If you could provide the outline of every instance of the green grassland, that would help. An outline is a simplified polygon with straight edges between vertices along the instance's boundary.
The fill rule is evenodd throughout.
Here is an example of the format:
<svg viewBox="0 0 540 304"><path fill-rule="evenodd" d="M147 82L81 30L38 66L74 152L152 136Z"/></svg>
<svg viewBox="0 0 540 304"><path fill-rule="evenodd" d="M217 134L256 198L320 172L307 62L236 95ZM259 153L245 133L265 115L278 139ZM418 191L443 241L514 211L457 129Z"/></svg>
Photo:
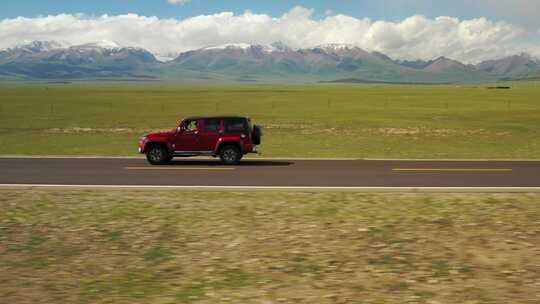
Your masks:
<svg viewBox="0 0 540 304"><path fill-rule="evenodd" d="M445 86L355 85L219 85L156 83L89 83L70 84L30 84L4 83L0 85L0 154L51 155L135 155L138 138L148 131L173 128L180 118L191 115L241 114L251 116L256 123L263 125L265 134L261 148L264 156L301 157L413 158L540 158L540 87L534 82L513 83L511 91L487 89L485 85Z"/></svg>
<svg viewBox="0 0 540 304"><path fill-rule="evenodd" d="M40 190L26 191L2 189L0 195L0 296L2 303L333 303L498 303L531 304L540 302L538 258L540 237L540 196L536 194L413 194L303 193L222 193L123 191Z"/></svg>

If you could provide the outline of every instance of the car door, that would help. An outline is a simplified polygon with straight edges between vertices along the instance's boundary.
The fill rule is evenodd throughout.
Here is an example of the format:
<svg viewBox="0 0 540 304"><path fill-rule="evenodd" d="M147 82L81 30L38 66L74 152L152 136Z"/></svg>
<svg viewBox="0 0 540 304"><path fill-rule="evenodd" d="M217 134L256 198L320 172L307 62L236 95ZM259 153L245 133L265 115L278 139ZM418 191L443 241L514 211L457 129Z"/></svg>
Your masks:
<svg viewBox="0 0 540 304"><path fill-rule="evenodd" d="M223 134L222 118L207 118L202 121L202 128L199 134L199 142L201 151L213 151L219 139Z"/></svg>
<svg viewBox="0 0 540 304"><path fill-rule="evenodd" d="M174 144L174 152L183 152L200 151L199 134L200 132L201 120L189 120L183 122L181 126L181 130L176 133L173 144Z"/></svg>

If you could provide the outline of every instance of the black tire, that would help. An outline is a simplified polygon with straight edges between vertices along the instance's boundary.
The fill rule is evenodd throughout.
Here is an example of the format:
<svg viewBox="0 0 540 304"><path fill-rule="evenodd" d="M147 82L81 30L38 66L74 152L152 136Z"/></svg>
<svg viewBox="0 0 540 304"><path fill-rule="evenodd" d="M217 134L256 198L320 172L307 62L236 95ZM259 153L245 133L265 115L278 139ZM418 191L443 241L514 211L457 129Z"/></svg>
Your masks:
<svg viewBox="0 0 540 304"><path fill-rule="evenodd" d="M260 126L256 125L254 125L253 128L252 137L251 135L253 144L258 145L262 144L261 143L262 130Z"/></svg>
<svg viewBox="0 0 540 304"><path fill-rule="evenodd" d="M233 165L238 163L241 159L243 155L242 154L238 147L234 145L227 145L220 149L220 158L223 164L229 165Z"/></svg>
<svg viewBox="0 0 540 304"><path fill-rule="evenodd" d="M147 148L146 155L146 157L149 163L153 165L160 165L168 163L171 159L172 159L167 150L163 145L155 144Z"/></svg>

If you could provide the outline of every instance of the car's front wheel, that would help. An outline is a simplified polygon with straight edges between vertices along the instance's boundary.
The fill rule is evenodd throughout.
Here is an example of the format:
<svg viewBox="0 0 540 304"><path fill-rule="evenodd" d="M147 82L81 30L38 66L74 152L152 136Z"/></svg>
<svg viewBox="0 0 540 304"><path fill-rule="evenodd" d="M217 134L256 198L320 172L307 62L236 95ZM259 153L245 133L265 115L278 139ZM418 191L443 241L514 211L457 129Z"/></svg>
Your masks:
<svg viewBox="0 0 540 304"><path fill-rule="evenodd" d="M150 164L154 165L158 165L165 164L171 160L171 158L167 150L163 145L159 145L155 144L156 145L152 145L147 149L146 154L147 159Z"/></svg>
<svg viewBox="0 0 540 304"><path fill-rule="evenodd" d="M220 158L223 164L232 165L236 164L241 160L242 156L242 154L240 150L236 146L232 145L228 145L224 147L223 147L220 152Z"/></svg>

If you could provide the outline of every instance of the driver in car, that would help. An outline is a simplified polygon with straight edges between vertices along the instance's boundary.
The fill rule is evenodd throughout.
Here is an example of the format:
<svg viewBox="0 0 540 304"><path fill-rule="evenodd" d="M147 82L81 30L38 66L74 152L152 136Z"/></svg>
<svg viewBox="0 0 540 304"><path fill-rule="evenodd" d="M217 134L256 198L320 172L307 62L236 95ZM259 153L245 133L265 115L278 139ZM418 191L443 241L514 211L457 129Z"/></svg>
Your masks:
<svg viewBox="0 0 540 304"><path fill-rule="evenodd" d="M190 132L197 131L198 129L198 124L197 120L193 120L195 121L191 121L187 124L186 129L186 131Z"/></svg>

